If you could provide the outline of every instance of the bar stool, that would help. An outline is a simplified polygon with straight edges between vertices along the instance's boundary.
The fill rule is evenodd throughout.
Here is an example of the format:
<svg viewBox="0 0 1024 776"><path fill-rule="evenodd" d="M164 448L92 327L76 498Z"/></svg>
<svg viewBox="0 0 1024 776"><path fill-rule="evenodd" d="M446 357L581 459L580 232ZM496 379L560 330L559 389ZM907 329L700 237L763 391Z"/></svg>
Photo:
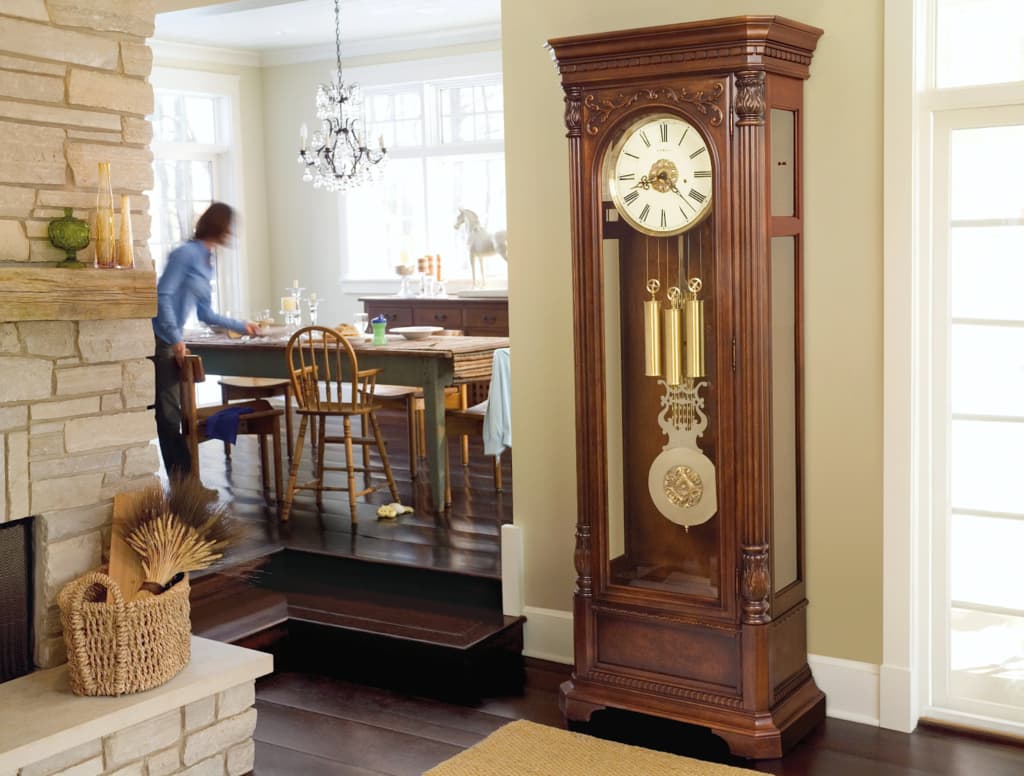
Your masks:
<svg viewBox="0 0 1024 776"><path fill-rule="evenodd" d="M237 400L264 399L283 395L285 401L286 449L289 460L293 457L292 391L290 379L283 378L245 377L231 376L222 378L217 382L221 387L222 400L224 404ZM230 445L225 443L225 457L231 458Z"/></svg>

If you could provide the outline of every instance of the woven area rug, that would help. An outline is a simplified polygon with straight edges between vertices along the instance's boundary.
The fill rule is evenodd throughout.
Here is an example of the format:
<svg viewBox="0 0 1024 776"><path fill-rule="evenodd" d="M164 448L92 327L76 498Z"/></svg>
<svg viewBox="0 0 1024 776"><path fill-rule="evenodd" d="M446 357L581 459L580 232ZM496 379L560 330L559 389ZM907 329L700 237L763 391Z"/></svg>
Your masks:
<svg viewBox="0 0 1024 776"><path fill-rule="evenodd" d="M517 721L504 726L479 743L428 771L424 776L750 776L754 771L700 761L604 740L526 721Z"/></svg>

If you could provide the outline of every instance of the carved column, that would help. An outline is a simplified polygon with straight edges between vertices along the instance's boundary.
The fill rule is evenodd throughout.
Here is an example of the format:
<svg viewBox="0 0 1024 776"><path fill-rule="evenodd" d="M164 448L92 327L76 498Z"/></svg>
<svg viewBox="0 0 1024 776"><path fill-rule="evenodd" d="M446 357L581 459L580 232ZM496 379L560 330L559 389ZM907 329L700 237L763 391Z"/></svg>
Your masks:
<svg viewBox="0 0 1024 776"><path fill-rule="evenodd" d="M738 152L737 211L739 304L737 313L738 397L745 419L739 426L740 448L737 489L742 573L741 596L742 621L747 624L762 624L769 621L770 558L768 529L770 514L771 473L770 402L771 371L770 330L761 322L769 320L768 295L764 291L770 284L766 207L763 194L767 189L765 162L765 73L761 71L739 71L735 78L736 147Z"/></svg>

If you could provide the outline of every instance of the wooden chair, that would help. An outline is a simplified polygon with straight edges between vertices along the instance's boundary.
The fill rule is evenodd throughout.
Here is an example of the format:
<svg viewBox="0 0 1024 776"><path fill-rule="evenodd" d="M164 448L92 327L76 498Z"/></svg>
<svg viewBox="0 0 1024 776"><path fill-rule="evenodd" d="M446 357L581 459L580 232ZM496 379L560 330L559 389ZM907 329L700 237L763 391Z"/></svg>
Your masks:
<svg viewBox="0 0 1024 776"><path fill-rule="evenodd" d="M352 524L357 522L356 498L379 490L379 486L369 485L360 491L356 489L356 472L364 472L368 479L370 470L367 445L376 445L393 501L398 501L399 497L376 415L379 406L375 399L376 382L381 369L360 370L355 352L345 337L335 330L320 326L310 326L298 330L290 338L286 348L286 362L290 371L293 391L300 422L281 519L287 521L295 492L303 488L316 491L317 506L323 508L322 491L348 491ZM318 448L314 463L314 479L298 485L297 476L306 432L311 422L318 427ZM344 444L345 468L325 466L324 450L326 444ZM347 487L324 485L324 474L329 471L347 472ZM340 418L343 426L343 436L328 436L326 422L328 418ZM363 467L355 467L353 445L363 445ZM361 419L362 436L353 436L352 418Z"/></svg>
<svg viewBox="0 0 1024 776"><path fill-rule="evenodd" d="M263 487L265 492L269 490L269 478L267 440L269 436L274 469L275 500L279 505L284 495L282 484L283 474L281 453L280 420L284 412L275 408L265 400L260 399L237 403L197 407L195 384L206 380L200 357L188 354L181 372L180 395L182 414L182 429L191 458L193 476L199 476L198 444L211 438L207 434L206 422L209 417L222 410L230 408L247 407L253 411L238 416L238 435L254 435L258 436Z"/></svg>
<svg viewBox="0 0 1024 776"><path fill-rule="evenodd" d="M446 434L450 436L462 436L464 446L470 435L482 436L483 427L488 403L486 400L472 407L447 411L445 417ZM493 456L493 474L495 491L499 493L503 492L501 465L501 454ZM449 506L452 501L449 457L446 450L445 461L445 507ZM463 452L463 466L468 466L468 455Z"/></svg>
<svg viewBox="0 0 1024 776"><path fill-rule="evenodd" d="M293 438L291 387L290 379L284 378L246 377L230 376L221 378L218 382L221 388L221 397L224 404L231 402L258 399L265 399L283 396L285 404L286 449L289 460L293 458ZM225 442L225 456L230 459L230 446Z"/></svg>

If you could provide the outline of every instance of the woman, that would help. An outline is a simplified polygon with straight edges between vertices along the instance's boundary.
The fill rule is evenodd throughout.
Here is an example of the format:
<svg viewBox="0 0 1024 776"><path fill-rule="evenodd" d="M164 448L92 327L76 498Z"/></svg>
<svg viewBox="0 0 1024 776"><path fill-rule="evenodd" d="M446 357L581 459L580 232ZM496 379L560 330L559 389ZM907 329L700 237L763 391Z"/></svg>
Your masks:
<svg viewBox="0 0 1024 776"><path fill-rule="evenodd" d="M256 324L220 316L211 308L211 281L214 271L211 259L212 248L226 244L231 234L234 213L231 207L215 201L198 219L193 238L171 251L158 284L158 314L152 319L156 342L155 360L156 370L156 419L160 450L168 476L172 481L191 473L191 461L188 448L181 431L180 372L186 353L182 326L194 310L201 322L250 335L258 333Z"/></svg>

